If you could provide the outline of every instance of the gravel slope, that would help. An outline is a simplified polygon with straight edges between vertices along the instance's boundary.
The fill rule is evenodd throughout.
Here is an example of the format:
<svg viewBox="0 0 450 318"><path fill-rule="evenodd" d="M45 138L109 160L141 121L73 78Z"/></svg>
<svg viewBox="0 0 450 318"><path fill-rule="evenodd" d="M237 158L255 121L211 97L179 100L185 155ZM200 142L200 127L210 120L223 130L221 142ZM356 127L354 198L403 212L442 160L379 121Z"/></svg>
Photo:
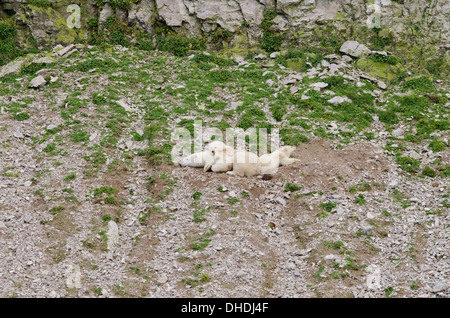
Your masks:
<svg viewBox="0 0 450 318"><path fill-rule="evenodd" d="M146 111L131 102L132 96L118 96L131 120L124 124L115 146L104 150L107 157L97 156L99 140L103 137L104 113L96 116L97 105L90 102L71 119L90 123L83 127L89 134L80 144L71 137L76 130L60 117L67 97L80 84L82 97L105 90L106 82L121 81L110 74L56 71L62 84L33 90L26 86L33 77L23 77L16 82L24 85L16 92L1 96L4 107L23 98L35 98L28 107L29 119L19 121L3 109L0 119L0 139L2 144L0 166L0 287L2 297L306 297L448 297L450 293L450 238L448 205L450 189L447 176L423 177L403 171L386 146L393 136L381 122L374 122L369 129L377 137L371 140L361 138L342 145L339 141L310 136L309 141L298 145L293 157L301 159L299 163L282 168L270 179L237 177L163 163L156 165L138 151L147 147L147 141L133 139L131 133L144 130ZM423 166L430 163L450 164L450 151L431 152L427 141L407 145L404 153L416 153ZM74 56L59 63L69 65L83 56ZM168 128L173 129L178 121L169 119ZM53 142L57 143L55 153L47 147ZM449 140L447 129L438 138ZM47 132L57 127L61 129L54 135ZM152 84L152 93L162 89ZM231 94L228 100L237 99Z"/></svg>

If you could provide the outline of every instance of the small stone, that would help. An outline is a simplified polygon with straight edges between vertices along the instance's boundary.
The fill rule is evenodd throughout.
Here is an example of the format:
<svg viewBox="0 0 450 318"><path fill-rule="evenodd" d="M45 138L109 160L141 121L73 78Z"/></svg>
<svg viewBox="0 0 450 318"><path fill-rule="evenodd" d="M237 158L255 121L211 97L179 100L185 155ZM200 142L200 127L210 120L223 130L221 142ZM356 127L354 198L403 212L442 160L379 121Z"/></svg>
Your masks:
<svg viewBox="0 0 450 318"><path fill-rule="evenodd" d="M388 186L390 187L394 187L398 185L398 181L396 180L391 180L393 181L389 182Z"/></svg>
<svg viewBox="0 0 450 318"><path fill-rule="evenodd" d="M70 51L66 54L65 53L64 57L66 57L66 58L70 56L77 51L79 50L75 48L76 49L74 49Z"/></svg>
<svg viewBox="0 0 450 318"><path fill-rule="evenodd" d="M403 136L404 132L403 128L401 127L398 128L392 131L392 135L396 137L400 137Z"/></svg>
<svg viewBox="0 0 450 318"><path fill-rule="evenodd" d="M419 155L416 151L412 151L409 155L409 157L413 158L411 159L419 160L421 158L420 153Z"/></svg>
<svg viewBox="0 0 450 318"><path fill-rule="evenodd" d="M273 52L270 54L270 58L274 59L275 58L279 55L280 55L280 52Z"/></svg>
<svg viewBox="0 0 450 318"><path fill-rule="evenodd" d="M372 233L373 227L369 225L365 225L361 226L361 232L365 235L370 235L368 236L372 235Z"/></svg>
<svg viewBox="0 0 450 318"><path fill-rule="evenodd" d="M328 85L327 83L321 82L316 82L318 83L314 83L310 85L310 86L314 88L314 90L319 91L323 88L327 87Z"/></svg>
<svg viewBox="0 0 450 318"><path fill-rule="evenodd" d="M351 101L348 97L344 96L345 97L338 96L336 96L327 101L332 104L340 104L346 102L351 102Z"/></svg>
<svg viewBox="0 0 450 318"><path fill-rule="evenodd" d="M236 277L243 277L245 274L246 273L242 270L240 270L236 272Z"/></svg>
<svg viewBox="0 0 450 318"><path fill-rule="evenodd" d="M299 91L299 87L295 86L291 86L290 88L290 92L293 96L295 94Z"/></svg>
<svg viewBox="0 0 450 318"><path fill-rule="evenodd" d="M7 229L7 227L3 221L0 221L0 230L3 229Z"/></svg>
<svg viewBox="0 0 450 318"><path fill-rule="evenodd" d="M262 54L258 54L258 55L254 57L254 59L259 60L261 60L266 59L266 55L265 55L261 53Z"/></svg>
<svg viewBox="0 0 450 318"><path fill-rule="evenodd" d="M64 49L64 46L60 44L56 45L52 50L54 52L61 50L63 47Z"/></svg>
<svg viewBox="0 0 450 318"><path fill-rule="evenodd" d="M287 204L286 203L286 200L285 199L281 197L277 197L276 200L277 202L283 205Z"/></svg>
<svg viewBox="0 0 450 318"><path fill-rule="evenodd" d="M167 276L163 274L159 276L157 280L157 283L160 284L165 284L168 280Z"/></svg>
<svg viewBox="0 0 450 318"><path fill-rule="evenodd" d="M15 131L13 134L14 138L15 137L20 139L25 137L24 136L20 131Z"/></svg>
<svg viewBox="0 0 450 318"><path fill-rule="evenodd" d="M89 140L90 142L94 141L97 137L97 132L92 133L89 137Z"/></svg>
<svg viewBox="0 0 450 318"><path fill-rule="evenodd" d="M72 44L66 47L56 51L56 54L60 56L63 56L64 55L74 48L75 46L76 45Z"/></svg>
<svg viewBox="0 0 450 318"><path fill-rule="evenodd" d="M48 130L52 130L58 127L58 126L54 124L50 124L46 126L47 131Z"/></svg>
<svg viewBox="0 0 450 318"><path fill-rule="evenodd" d="M29 86L32 88L37 88L45 85L46 83L46 81L44 77L40 75L32 79Z"/></svg>
<svg viewBox="0 0 450 318"><path fill-rule="evenodd" d="M449 284L445 282L437 282L431 287L431 291L435 293L442 292L448 289L449 288Z"/></svg>
<svg viewBox="0 0 450 318"><path fill-rule="evenodd" d="M324 258L324 260L328 263L333 263L335 261L336 257L335 255L331 254L327 255Z"/></svg>
<svg viewBox="0 0 450 318"><path fill-rule="evenodd" d="M379 87L384 90L385 89L387 88L387 84L384 82L380 80L378 81L377 82L378 87Z"/></svg>

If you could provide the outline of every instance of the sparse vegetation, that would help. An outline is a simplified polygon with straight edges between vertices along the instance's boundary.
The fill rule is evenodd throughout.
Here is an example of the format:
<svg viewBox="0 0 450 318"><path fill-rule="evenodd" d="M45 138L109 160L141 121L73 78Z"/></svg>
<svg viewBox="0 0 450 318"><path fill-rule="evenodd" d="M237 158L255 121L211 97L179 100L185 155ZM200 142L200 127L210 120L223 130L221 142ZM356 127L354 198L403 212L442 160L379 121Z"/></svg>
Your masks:
<svg viewBox="0 0 450 318"><path fill-rule="evenodd" d="M95 16L87 20L89 46L77 46L76 52L53 63L27 63L14 74L0 78L0 114L5 115L0 125L0 159L6 201L0 201L0 210L5 213L0 226L8 247L16 248L10 239L17 223L34 232L53 262L61 262L70 255L70 262L81 267L87 296L159 296L169 291L196 297L239 293L242 281L248 282L252 296L278 295L283 285L295 280L317 296L354 296L349 290L371 296L380 293L363 287L370 272L361 271L365 263L378 264L376 258L392 248L392 268L383 268L388 282L394 266L396 272L406 270L405 258L417 265L429 258L427 246L440 240L449 203L446 182L450 176L448 160L448 91L444 78L437 81L443 61L428 64L429 73L417 73L407 65L400 47L395 52L400 55L369 54L368 60L390 66L408 66L408 75L382 89L372 77L353 77L354 61L339 63L345 59L339 51L342 39L320 27L311 32L322 39L319 47L290 38L303 30L292 28L287 36L278 33L283 16L268 8L263 17L262 42L255 51L240 48L253 30L253 21L244 21L238 33L232 33L218 25L198 38L188 37L158 20L149 34L139 34L139 22L132 28L113 13L102 25ZM266 128L268 134L279 132L281 145L296 145L301 159L297 167L281 167L275 175L242 178L172 165L171 153L178 141L172 135L176 128L184 128L193 135L197 119L205 128L234 129ZM0 66L25 53L19 46L15 21L0 20ZM420 281L409 275L400 285L385 286L385 296L428 294ZM109 271L109 265L126 267L130 276L101 287L89 271ZM355 29L354 36L369 35L371 50L381 49L391 52L391 36L381 30L368 30L361 33ZM59 79L35 90L27 86L36 73L45 69L54 73ZM80 248L89 250L94 266L86 259L74 263L73 234L84 239ZM107 251L111 221L118 223L120 249ZM115 0L108 3L118 14L138 0ZM273 253L274 241L296 244L294 254L278 244L279 253ZM59 4L39 0L28 3L43 9ZM40 255L24 263L28 272L33 271ZM329 100L335 96L349 99L333 105ZM52 287L53 291L60 297L66 291ZM214 268L214 258L220 258L220 269ZM46 285L50 280L43 273L39 278ZM329 64L340 65L332 75ZM58 272L55 279L72 277ZM50 58L51 52L45 49L41 56ZM403 235L398 244L391 244L398 235ZM443 255L436 251L433 259L440 260ZM277 281L275 274L281 272L284 278ZM79 291L72 288L68 293L73 296ZM31 245L33 252L41 246Z"/></svg>

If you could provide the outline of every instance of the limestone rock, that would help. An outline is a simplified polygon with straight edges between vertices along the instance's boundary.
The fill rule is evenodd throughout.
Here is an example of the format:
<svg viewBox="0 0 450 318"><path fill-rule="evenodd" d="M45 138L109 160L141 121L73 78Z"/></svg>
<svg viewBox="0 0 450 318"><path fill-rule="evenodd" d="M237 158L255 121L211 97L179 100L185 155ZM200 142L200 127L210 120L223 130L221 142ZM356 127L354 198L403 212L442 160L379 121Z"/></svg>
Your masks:
<svg viewBox="0 0 450 318"><path fill-rule="evenodd" d="M28 60L27 58L19 58L3 66L0 70L0 78L3 77L10 75L18 74L20 71L22 67L22 66L26 64Z"/></svg>
<svg viewBox="0 0 450 318"><path fill-rule="evenodd" d="M374 290L380 290L382 286L381 285L381 269L376 265L371 264L373 265L368 266L367 270L368 274L366 278L366 284L369 289Z"/></svg>
<svg viewBox="0 0 450 318"><path fill-rule="evenodd" d="M67 275L66 284L68 288L81 288L81 271L79 265L70 265L67 269Z"/></svg>
<svg viewBox="0 0 450 318"><path fill-rule="evenodd" d="M344 96L345 97L338 96L336 96L327 101L332 104L340 104L346 102L351 102L351 101L348 97Z"/></svg>
<svg viewBox="0 0 450 318"><path fill-rule="evenodd" d="M40 64L50 64L56 62L56 59L50 56L44 56L39 58L38 58L33 61L33 63Z"/></svg>
<svg viewBox="0 0 450 318"><path fill-rule="evenodd" d="M137 25L142 28L147 32L151 32L153 28L152 25L153 21L155 18L156 14L153 3L149 0L142 0L138 3L132 5L128 13L128 22L132 24Z"/></svg>
<svg viewBox="0 0 450 318"><path fill-rule="evenodd" d="M255 0L238 0L239 5L241 9L243 17L248 24L252 26L260 26L263 18L263 13L265 9L264 5Z"/></svg>
<svg viewBox="0 0 450 318"><path fill-rule="evenodd" d="M108 224L108 230L106 234L107 238L108 238L107 242L107 246L108 250L110 250L115 246L119 239L118 228L117 224L113 221L109 221Z"/></svg>
<svg viewBox="0 0 450 318"><path fill-rule="evenodd" d="M164 19L166 24L171 27L188 27L192 31L197 23L196 19L190 15L187 7L182 0L156 0L156 6L159 16Z"/></svg>
<svg viewBox="0 0 450 318"><path fill-rule="evenodd" d="M112 15L112 10L111 6L107 3L105 3L99 15L99 23L100 25L106 22L107 18Z"/></svg>
<svg viewBox="0 0 450 318"><path fill-rule="evenodd" d="M32 36L36 41L39 49L46 47L51 43L55 44L56 43L71 44L81 37L77 32L77 28L68 27L66 20L68 15L65 6L63 11L55 7L50 7L45 9L32 6L24 6L21 11L21 15L16 15L20 23L30 30Z"/></svg>
<svg viewBox="0 0 450 318"><path fill-rule="evenodd" d="M32 88L37 88L45 85L46 84L46 80L45 79L42 75L38 75L38 76L32 79L29 86Z"/></svg>
<svg viewBox="0 0 450 318"><path fill-rule="evenodd" d="M204 20L210 23L214 23L220 25L224 29L233 32L240 28L244 20L244 16L238 3L233 1L229 1L221 0L217 1L199 0L197 4L196 11L198 19ZM255 17L254 19L256 22L259 18ZM249 13L246 9L247 14Z"/></svg>
<svg viewBox="0 0 450 318"><path fill-rule="evenodd" d="M367 48L368 47L356 41L348 41L344 42L340 49L340 52L344 53L357 58L367 55L371 53L371 50Z"/></svg>
<svg viewBox="0 0 450 318"><path fill-rule="evenodd" d="M75 46L76 45L73 44L69 45L61 49L56 51L56 54L60 56L63 56L75 47Z"/></svg>
<svg viewBox="0 0 450 318"><path fill-rule="evenodd" d="M314 90L319 91L323 88L327 87L328 85L327 83L321 82L317 82L310 85L310 86L314 88Z"/></svg>

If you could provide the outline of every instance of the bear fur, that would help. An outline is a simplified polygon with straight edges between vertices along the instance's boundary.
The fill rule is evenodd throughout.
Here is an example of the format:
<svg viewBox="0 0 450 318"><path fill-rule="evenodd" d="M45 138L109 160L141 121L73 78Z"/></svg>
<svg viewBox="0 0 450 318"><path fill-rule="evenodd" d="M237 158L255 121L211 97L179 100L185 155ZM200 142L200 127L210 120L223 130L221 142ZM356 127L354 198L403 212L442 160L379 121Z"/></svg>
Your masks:
<svg viewBox="0 0 450 318"><path fill-rule="evenodd" d="M258 156L254 153L243 150L240 150L235 152L233 161L232 170L227 172L227 174L239 176L254 176L260 174L260 165L258 161Z"/></svg>
<svg viewBox="0 0 450 318"><path fill-rule="evenodd" d="M243 150L236 151L231 147L220 141L213 141L206 146L204 151L192 154L182 159L179 163L180 166L199 167L203 167L205 172L210 170L214 172L226 172L231 175L241 176L270 175L275 174L280 166L286 166L301 160L290 157L296 148L292 146L284 146L269 154L266 154L259 157L254 153Z"/></svg>
<svg viewBox="0 0 450 318"><path fill-rule="evenodd" d="M225 172L230 171L233 167L234 149L220 141L213 141L205 148L209 151L211 157L212 155L213 160L206 163L204 167L205 172L211 169L211 171L216 172Z"/></svg>
<svg viewBox="0 0 450 318"><path fill-rule="evenodd" d="M208 164L214 161L214 159L211 153L211 151L207 150L205 150L205 151L192 154L188 156L183 158L178 164L183 167L185 166L198 168L203 167L207 164Z"/></svg>
<svg viewBox="0 0 450 318"><path fill-rule="evenodd" d="M260 174L273 174L277 172L278 167L282 166L286 166L301 160L294 158L290 158L291 154L295 151L295 147L291 146L284 146L271 153L260 156L258 160L260 168Z"/></svg>

